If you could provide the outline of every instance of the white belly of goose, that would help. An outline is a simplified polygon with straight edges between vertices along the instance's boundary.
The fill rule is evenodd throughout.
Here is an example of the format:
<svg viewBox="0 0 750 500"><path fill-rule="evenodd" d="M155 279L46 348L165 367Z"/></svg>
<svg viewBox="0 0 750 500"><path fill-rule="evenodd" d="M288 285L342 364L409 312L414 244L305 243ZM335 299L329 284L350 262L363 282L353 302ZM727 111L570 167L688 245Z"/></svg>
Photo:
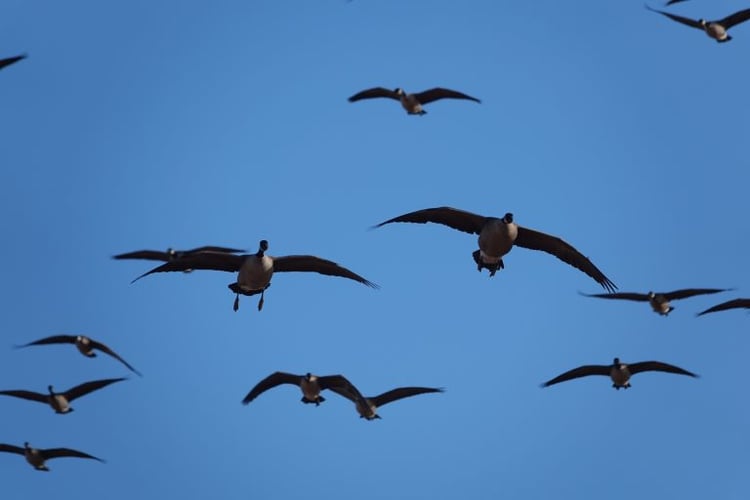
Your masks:
<svg viewBox="0 0 750 500"><path fill-rule="evenodd" d="M717 40L725 40L728 35L726 29L722 26L716 23L712 23L707 25L705 29L708 36Z"/></svg>
<svg viewBox="0 0 750 500"><path fill-rule="evenodd" d="M242 289L246 291L262 290L268 285L273 273L273 261L269 256L264 256L260 258L253 256L246 259L238 274L237 282Z"/></svg>
<svg viewBox="0 0 750 500"><path fill-rule="evenodd" d="M69 403L65 397L61 395L57 394L58 395L50 396L50 405L58 412L62 413L66 413L70 411L70 407Z"/></svg>
<svg viewBox="0 0 750 500"><path fill-rule="evenodd" d="M517 227L513 224L506 224L501 219L486 223L478 238L478 245L480 249L480 254L483 262L495 264L499 262L501 258L510 251L517 236Z"/></svg>
<svg viewBox="0 0 750 500"><path fill-rule="evenodd" d="M613 367L610 372L610 376L613 382L617 386L622 387L626 386L630 378L630 374L627 368L621 369L617 367Z"/></svg>

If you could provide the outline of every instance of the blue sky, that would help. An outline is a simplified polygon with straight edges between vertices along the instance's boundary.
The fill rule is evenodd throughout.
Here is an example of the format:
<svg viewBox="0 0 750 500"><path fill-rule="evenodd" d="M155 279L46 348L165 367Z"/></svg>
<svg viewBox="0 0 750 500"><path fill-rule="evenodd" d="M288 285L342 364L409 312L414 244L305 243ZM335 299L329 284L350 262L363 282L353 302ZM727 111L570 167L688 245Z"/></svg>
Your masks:
<svg viewBox="0 0 750 500"><path fill-rule="evenodd" d="M735 310L696 318L695 313L724 300L750 296L747 254L750 247L747 146L750 122L742 105L747 95L750 23L733 28L734 41L720 45L699 32L645 10L640 2L319 0L198 2L193 0L110 2L5 0L0 7L0 57L28 53L30 58L0 71L1 218L5 346L0 352L0 389L66 388L88 380L130 375L110 358L84 359L70 345L13 350L11 346L58 333L85 334L107 343L144 374L76 401L74 414L61 416L36 403L2 397L3 443L75 448L106 459L107 465L73 459L51 460L49 474L37 473L18 456L0 455L5 498L37 498L53 489L72 499L193 498L247 499L340 498L610 498L657 497L742 499L748 490L747 424L750 408L742 382L750 344L747 313ZM369 226L406 212L443 204L496 217L512 211L518 224L562 237L586 255L624 291L664 291L692 287L734 287L732 292L677 301L669 318L659 317L645 304L584 298L576 292L601 293L595 281L547 254L516 248L505 259L506 268L491 279L474 266L475 237L437 225L394 224L372 231ZM334 260L382 286L380 290L314 274L286 273L275 276L261 313L247 297L234 314L228 272L164 273L129 283L152 266L147 262L111 260L111 255L136 249L225 245L254 251L260 239L269 239L271 255L310 254ZM415 397L382 407L378 422L360 420L351 403L331 393L319 408L302 404L296 387L278 387L244 407L239 402L253 385L275 370L347 375L367 396L410 385L444 387L446 392ZM609 362L617 355L625 361L662 360L698 373L699 379L663 374L639 374L628 391L613 391L607 379L591 377L540 390L539 383L577 365ZM375 85L417 91L443 85L478 97L483 102L442 101L430 104L424 117L407 116L395 101L346 102L349 95ZM697 0L673 6L671 12L718 19L748 4Z"/></svg>

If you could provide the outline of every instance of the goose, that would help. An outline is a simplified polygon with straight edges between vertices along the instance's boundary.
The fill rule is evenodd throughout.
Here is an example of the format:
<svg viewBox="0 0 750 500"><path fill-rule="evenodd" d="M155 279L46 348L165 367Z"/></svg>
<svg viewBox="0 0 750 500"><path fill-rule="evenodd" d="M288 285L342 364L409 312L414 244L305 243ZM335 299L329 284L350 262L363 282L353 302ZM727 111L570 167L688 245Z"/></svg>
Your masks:
<svg viewBox="0 0 750 500"><path fill-rule="evenodd" d="M750 308L750 298L738 298L722 303L718 304L707 309L697 314L699 316L710 313L732 309L741 308Z"/></svg>
<svg viewBox="0 0 750 500"><path fill-rule="evenodd" d="M60 393L55 392L52 385L48 386L49 394L44 394L31 391L21 390L6 390L0 391L0 395L6 395L39 402L50 405L56 414L67 414L74 410L69 404L74 400L111 384L125 380L127 378L114 378L87 382L74 387L64 392Z"/></svg>
<svg viewBox="0 0 750 500"><path fill-rule="evenodd" d="M654 292L650 291L646 294L639 293L625 292L602 294L580 294L587 297L591 297L611 299L619 299L648 302L655 313L666 317L674 308L670 303L670 301L681 299L704 294L712 294L731 290L725 289L701 288L703 289L684 289L667 292Z"/></svg>
<svg viewBox="0 0 750 500"><path fill-rule="evenodd" d="M368 420L380 419L381 418L377 413L377 409L388 403L405 398L427 393L445 392L443 388L416 387L403 387L394 389L373 397L364 397L354 385L350 384L347 386L333 386L329 389L346 398L355 403L355 408L361 418Z"/></svg>
<svg viewBox="0 0 750 500"><path fill-rule="evenodd" d="M23 448L7 444L0 443L0 452L5 452L23 455L29 464L39 471L47 471L51 470L46 465L46 461L54 458L67 457L71 457L91 459L104 463L105 461L92 455L68 448L54 448L46 449L32 448L29 444L29 442L25 442Z"/></svg>
<svg viewBox="0 0 750 500"><path fill-rule="evenodd" d="M392 90L381 87L374 87L360 92L348 98L348 102L355 102L360 100L376 98L389 98L399 101L409 115L423 115L427 113L422 107L431 102L446 98L470 100L478 103L482 103L479 99L453 90L438 87L417 93L407 93L401 88L397 88Z"/></svg>
<svg viewBox="0 0 750 500"><path fill-rule="evenodd" d="M129 260L133 259L144 260L154 260L168 262L188 256L203 252L214 252L236 254L245 252L245 250L218 246L203 246L188 250L176 250L170 247L166 251L152 250L140 250L116 255L111 258L118 260ZM184 269L183 272L188 273L192 272L192 269Z"/></svg>
<svg viewBox="0 0 750 500"><path fill-rule="evenodd" d="M318 406L326 399L319 394L325 389L329 389L335 386L346 387L351 385L349 381L341 375L317 376L308 372L304 375L299 375L277 371L262 380L251 389L242 401L242 404L247 405L261 394L266 391L282 384L290 384L298 386L302 392L301 402L307 404L314 404Z"/></svg>
<svg viewBox="0 0 750 500"><path fill-rule="evenodd" d="M378 285L347 269L331 261L309 255L295 255L276 257L265 255L269 245L267 240L260 240L258 251L254 254L239 255L215 252L202 252L186 256L180 259L170 261L143 274L132 281L136 281L150 274L159 272L182 271L186 269L200 269L238 272L236 282L228 285L229 289L236 294L233 307L235 312L239 309L239 295L251 296L261 294L257 309L262 311L265 290L270 286L274 272L287 272L294 271L315 272L326 275L344 277L361 283L369 287L377 289Z"/></svg>
<svg viewBox="0 0 750 500"><path fill-rule="evenodd" d="M553 255L564 262L579 269L592 278L609 292L617 289L616 285L608 278L587 258L569 244L557 237L519 226L513 222L513 213L506 213L502 218L482 216L466 211L444 206L435 208L424 209L398 216L376 225L375 228L395 222L427 223L431 222L445 225L454 229L471 234L477 234L479 250L473 252L473 258L480 273L483 268L488 269L490 277L494 276L497 270L504 268L503 256L509 252L514 245L534 250L540 250Z"/></svg>
<svg viewBox="0 0 750 500"><path fill-rule="evenodd" d="M6 58L0 59L0 69L15 63L27 57L27 55L23 54L21 55Z"/></svg>
<svg viewBox="0 0 750 500"><path fill-rule="evenodd" d="M118 360L130 370L140 376L142 376L140 373L109 347L102 343L83 335L56 335L37 340L17 347L20 348L39 345L60 344L66 343L75 345L79 352L83 355L90 358L96 357L95 349L101 351Z"/></svg>
<svg viewBox="0 0 750 500"><path fill-rule="evenodd" d="M619 358L614 358L612 365L585 365L568 371L542 384L542 387L547 387L562 382L582 377L593 375L609 376L613 383L612 387L618 390L622 388L626 389L632 386L629 381L633 375L641 372L652 371L658 371L685 375L693 377L698 377L698 375L673 365L657 361L647 361L629 364L621 363Z"/></svg>
<svg viewBox="0 0 750 500"><path fill-rule="evenodd" d="M691 27L703 30L709 37L720 43L731 41L732 37L728 33L729 29L734 26L750 19L750 8L736 12L722 19L713 21L707 21L703 19L695 20L666 12L651 8L650 6L646 5L647 9L665 16L675 21Z"/></svg>

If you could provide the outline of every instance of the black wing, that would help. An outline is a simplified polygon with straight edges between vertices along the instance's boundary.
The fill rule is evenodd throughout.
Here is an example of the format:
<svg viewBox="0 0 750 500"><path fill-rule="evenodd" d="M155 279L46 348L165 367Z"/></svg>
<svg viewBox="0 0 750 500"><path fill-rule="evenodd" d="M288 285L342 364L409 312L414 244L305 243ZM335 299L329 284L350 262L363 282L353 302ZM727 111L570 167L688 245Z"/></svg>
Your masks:
<svg viewBox="0 0 750 500"><path fill-rule="evenodd" d="M649 299L647 294L635 293L623 292L600 294L587 294L579 292L582 295L588 297L615 299L631 300L636 301L648 301Z"/></svg>
<svg viewBox="0 0 750 500"><path fill-rule="evenodd" d="M106 379L87 382L74 387L70 389L63 394L68 401L71 402L76 399L90 393L105 387L113 383L125 380L127 378L115 378L111 379Z"/></svg>
<svg viewBox="0 0 750 500"><path fill-rule="evenodd" d="M675 300L682 299L698 295L707 294L712 294L731 290L729 289L722 289L702 288L700 289L686 289L678 290L661 294L668 300Z"/></svg>
<svg viewBox="0 0 750 500"><path fill-rule="evenodd" d="M654 9L647 5L644 5L647 9L657 13L659 13L675 21L683 24L688 26L703 30L704 28L699 21L677 15L670 13Z"/></svg>
<svg viewBox="0 0 750 500"><path fill-rule="evenodd" d="M291 256L273 257L273 266L274 272L291 272L295 271L302 272L316 272L324 275L333 276L337 276L351 279L373 288L379 288L378 285L347 269L331 261L314 256L304 255L289 255Z"/></svg>
<svg viewBox="0 0 750 500"><path fill-rule="evenodd" d="M608 291L613 292L618 287L608 278L586 257L569 244L561 239L557 237L519 226L518 227L518 234L514 244L518 246L530 249L543 251L553 255L564 262L582 271L588 275Z"/></svg>
<svg viewBox="0 0 750 500"><path fill-rule="evenodd" d="M27 55L23 54L24 55L15 56L2 59L0 59L0 69L15 63L27 57Z"/></svg>
<svg viewBox="0 0 750 500"><path fill-rule="evenodd" d="M429 222L442 224L457 230L471 234L479 234L486 222L488 218L480 215L450 207L435 207L416 211L401 215L376 225L375 228L394 222L407 222L424 224Z"/></svg>
<svg viewBox="0 0 750 500"><path fill-rule="evenodd" d="M27 344L21 345L16 347L20 348L37 345L41 345L56 344L64 343L75 344L76 336L68 335L56 335L34 341Z"/></svg>
<svg viewBox="0 0 750 500"><path fill-rule="evenodd" d="M103 459L93 456L83 452L67 448L53 448L49 449L40 449L39 452L41 453L45 460L56 458L65 457L73 457L91 459L106 463Z"/></svg>
<svg viewBox="0 0 750 500"><path fill-rule="evenodd" d="M738 308L750 308L750 298L739 298L737 299L729 300L729 301L715 305L697 314L697 316L703 315L709 313Z"/></svg>
<svg viewBox="0 0 750 500"><path fill-rule="evenodd" d="M114 351L106 345L102 343L97 341L91 340L91 344L92 348L96 349L118 360L130 370L140 376L142 376L142 374L128 363Z"/></svg>
<svg viewBox="0 0 750 500"><path fill-rule="evenodd" d="M542 387L547 387L561 382L592 375L596 375L609 376L612 367L608 365L584 365L566 372L542 384Z"/></svg>
<svg viewBox="0 0 750 500"><path fill-rule="evenodd" d="M187 255L183 258L175 259L159 266L145 273L134 279L131 283L136 281L148 275L159 272L168 272L194 270L198 269L209 270L215 270L231 272L238 272L247 256L227 253L215 252L200 252L193 254Z"/></svg>
<svg viewBox="0 0 750 500"><path fill-rule="evenodd" d="M39 402L47 404L48 402L48 396L44 394L37 393L32 391L20 390L7 390L3 391L0 391L0 395L6 395Z"/></svg>
<svg viewBox="0 0 750 500"><path fill-rule="evenodd" d="M388 89L381 87L376 87L370 89L364 90L348 98L348 102L355 102L361 100L375 98L389 98L400 101L400 96L393 90Z"/></svg>
<svg viewBox="0 0 750 500"><path fill-rule="evenodd" d="M22 455L25 455L25 450L23 447L19 447L11 445L0 443L0 452L5 452L14 453Z"/></svg>
<svg viewBox="0 0 750 500"><path fill-rule="evenodd" d="M444 98L461 99L470 100L478 103L482 103L479 99L457 91L438 87L414 94L415 98L422 104L426 104Z"/></svg>
<svg viewBox="0 0 750 500"><path fill-rule="evenodd" d="M716 22L721 25L726 29L728 29L734 26L750 19L750 8L739 11L724 18Z"/></svg>
<svg viewBox="0 0 750 500"><path fill-rule="evenodd" d="M440 388L414 387L403 387L388 391L375 397L368 398L376 407L380 407L391 402L404 398L410 397L421 394L440 392L444 392L444 389Z"/></svg>
<svg viewBox="0 0 750 500"><path fill-rule="evenodd" d="M637 363L627 364L629 372L633 375L641 372L650 371L658 371L686 375L693 377L698 377L698 375L673 365L657 361L646 361Z"/></svg>
<svg viewBox="0 0 750 500"><path fill-rule="evenodd" d="M111 258L119 260L126 259L135 259L152 260L169 261L171 257L170 253L165 251L151 250L140 250L116 255Z"/></svg>
<svg viewBox="0 0 750 500"><path fill-rule="evenodd" d="M247 405L262 393L281 384L286 384L299 385L303 376L284 372L277 371L256 384L242 400L242 404Z"/></svg>
<svg viewBox="0 0 750 500"><path fill-rule="evenodd" d="M687 0L670 0L664 5L668 6L685 1Z"/></svg>
<svg viewBox="0 0 750 500"><path fill-rule="evenodd" d="M318 384L321 389L326 389L333 390L333 388L343 388L344 390L353 391L354 386L347 378L342 375L339 374L335 375L324 376L318 377Z"/></svg>

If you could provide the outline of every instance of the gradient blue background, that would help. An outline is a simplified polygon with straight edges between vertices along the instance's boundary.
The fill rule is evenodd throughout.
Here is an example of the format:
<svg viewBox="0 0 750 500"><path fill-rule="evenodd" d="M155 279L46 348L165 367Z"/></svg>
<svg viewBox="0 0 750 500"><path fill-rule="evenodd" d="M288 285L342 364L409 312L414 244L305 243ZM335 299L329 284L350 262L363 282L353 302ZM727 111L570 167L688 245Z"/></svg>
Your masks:
<svg viewBox="0 0 750 500"><path fill-rule="evenodd" d="M750 24L733 28L734 42L720 45L699 32L645 10L638 1L267 0L214 2L133 0L128 2L4 0L0 5L0 56L27 52L30 58L0 71L0 211L3 313L0 388L42 390L51 382L62 390L87 380L127 375L125 368L107 357L87 360L68 345L13 350L11 346L59 333L85 334L107 343L144 374L76 401L72 415L60 416L36 403L0 397L1 442L75 448L107 459L107 465L73 459L53 460L50 474L37 473L18 456L0 455L3 499L37 498L56 490L60 499L280 499L631 498L746 499L749 486L747 373L750 317L743 310L694 317L709 305L750 294L747 160ZM688 287L736 287L733 292L678 301L670 317L659 317L645 304L584 298L576 292L601 293L595 281L547 254L516 248L494 279L478 273L471 258L477 238L436 225L396 224L369 232L368 226L406 212L442 204L497 217L511 210L519 224L563 237L591 259L624 291L665 291ZM313 254L339 262L383 286L378 292L344 279L297 273L275 275L263 312L247 297L233 314L229 272L156 275L129 285L151 262L113 261L111 255L136 249L228 245L255 250L261 237L270 240L270 255ZM368 396L408 384L445 387L446 393L420 396L384 406L376 423L360 420L350 402L331 394L321 407L301 405L298 388L278 387L244 408L239 401L254 384L275 370L347 375ZM628 391L613 391L605 378L588 378L541 390L538 384L580 364L609 363L615 355L626 361L661 360L698 372L699 380L665 374L639 374ZM469 93L484 102L439 101L422 117L407 116L395 101L346 102L347 96L376 85L418 91L440 85ZM748 6L746 1L695 1L673 6L673 13L716 19Z"/></svg>

